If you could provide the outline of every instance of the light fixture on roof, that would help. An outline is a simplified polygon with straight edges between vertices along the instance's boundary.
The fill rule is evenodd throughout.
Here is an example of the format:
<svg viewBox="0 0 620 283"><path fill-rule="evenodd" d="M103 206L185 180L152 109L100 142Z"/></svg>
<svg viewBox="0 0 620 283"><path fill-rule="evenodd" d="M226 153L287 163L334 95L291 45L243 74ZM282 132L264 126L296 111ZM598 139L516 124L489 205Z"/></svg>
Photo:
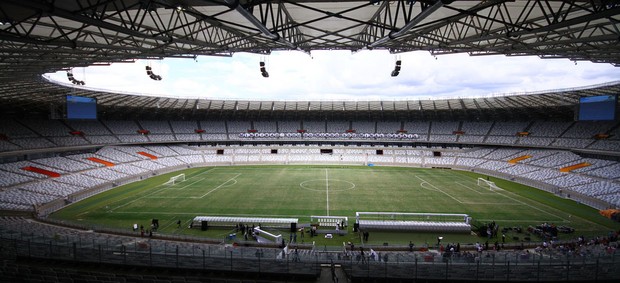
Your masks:
<svg viewBox="0 0 620 283"><path fill-rule="evenodd" d="M85 82L81 80L76 80L72 72L72 70L68 70L70 71L67 71L67 77L70 82L75 85L85 85Z"/></svg>
<svg viewBox="0 0 620 283"><path fill-rule="evenodd" d="M160 81L162 80L162 77L153 73L152 70L151 66L146 66L146 72L149 77L153 80Z"/></svg>
<svg viewBox="0 0 620 283"><path fill-rule="evenodd" d="M264 61L260 61L259 65L260 67L261 74L264 78L268 78L269 77L269 73L266 70L265 63Z"/></svg>
<svg viewBox="0 0 620 283"><path fill-rule="evenodd" d="M394 77L398 76L401 69L401 60L397 58L394 69L391 73L391 76Z"/></svg>

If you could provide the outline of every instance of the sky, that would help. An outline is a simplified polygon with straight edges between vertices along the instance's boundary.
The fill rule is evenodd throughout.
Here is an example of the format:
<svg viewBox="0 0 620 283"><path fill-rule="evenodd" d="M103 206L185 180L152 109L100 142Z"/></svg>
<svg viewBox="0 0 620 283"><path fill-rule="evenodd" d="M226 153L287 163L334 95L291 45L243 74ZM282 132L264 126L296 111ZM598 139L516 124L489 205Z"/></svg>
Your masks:
<svg viewBox="0 0 620 283"><path fill-rule="evenodd" d="M580 87L620 80L620 68L607 64L584 61L573 62L567 59L542 59L532 56L507 57L502 55L484 56L470 56L466 54L457 54L433 56L428 52L422 51L394 54L379 50L354 52L346 51L314 51L309 54L297 51L273 52L269 55L237 53L230 57L202 56L192 59L139 60L133 63L119 63L108 66L97 66L72 69L75 79L85 81L86 87L146 95L186 98L242 100L299 100L303 101L332 100L352 100L356 101L381 100L405 100L477 97ZM52 79L68 84L66 71L49 74ZM154 73L163 77L161 81L153 81L146 75L145 66L151 66ZM389 76L399 58L402 62L402 69L398 77ZM265 62L270 78L262 78L259 68L260 61Z"/></svg>

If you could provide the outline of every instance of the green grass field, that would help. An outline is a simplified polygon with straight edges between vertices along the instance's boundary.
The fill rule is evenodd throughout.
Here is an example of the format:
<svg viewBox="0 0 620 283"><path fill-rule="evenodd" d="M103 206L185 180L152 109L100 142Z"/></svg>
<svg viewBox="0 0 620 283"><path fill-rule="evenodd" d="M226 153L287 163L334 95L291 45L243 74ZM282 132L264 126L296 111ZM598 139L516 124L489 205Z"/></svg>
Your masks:
<svg viewBox="0 0 620 283"><path fill-rule="evenodd" d="M336 166L234 166L195 168L167 174L119 187L71 205L53 214L52 218L89 225L101 225L118 228L129 229L134 222L147 226L152 218L160 219L160 233L197 235L219 239L231 231L188 229L187 225L193 217L201 215L218 216L287 217L299 218L300 223L309 223L311 215L329 215L348 216L350 220L350 231L357 211L400 212L467 213L477 221L486 222L495 221L502 227L537 225L545 222L574 227L579 235L606 235L609 231L620 229L620 225L601 216L593 209L570 200L558 198L546 192L500 179L491 178L502 190L494 191L477 186L478 174L454 170L388 167ZM370 242L405 244L411 240L416 243L433 242L437 235L425 233L377 233L372 234ZM314 238L319 244L340 245L343 241L360 242L353 232L348 235L331 239ZM472 243L480 239L471 235L443 235L448 242ZM161 185L171 177L181 173L186 174L186 181L172 186ZM176 223L180 219L183 223L182 227L178 229ZM578 235L564 235L563 238L574 238Z"/></svg>

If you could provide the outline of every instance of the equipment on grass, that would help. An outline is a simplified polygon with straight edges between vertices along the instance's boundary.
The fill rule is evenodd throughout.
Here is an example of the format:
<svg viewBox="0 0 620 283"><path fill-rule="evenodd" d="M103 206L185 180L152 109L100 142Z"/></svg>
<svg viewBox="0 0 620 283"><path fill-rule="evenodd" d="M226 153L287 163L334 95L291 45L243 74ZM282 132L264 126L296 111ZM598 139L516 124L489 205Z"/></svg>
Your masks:
<svg viewBox="0 0 620 283"><path fill-rule="evenodd" d="M169 179L169 181L165 182L164 185L174 185L179 183L185 181L185 174L179 174L181 175L174 176Z"/></svg>
<svg viewBox="0 0 620 283"><path fill-rule="evenodd" d="M471 233L470 217L466 214L438 213L412 213L390 212L356 212L356 223L361 231L406 231L429 232L456 233Z"/></svg>
<svg viewBox="0 0 620 283"><path fill-rule="evenodd" d="M490 191L496 191L501 190L501 188L497 186L494 182L487 180L483 178L478 178L477 181L477 185L483 187L488 187Z"/></svg>

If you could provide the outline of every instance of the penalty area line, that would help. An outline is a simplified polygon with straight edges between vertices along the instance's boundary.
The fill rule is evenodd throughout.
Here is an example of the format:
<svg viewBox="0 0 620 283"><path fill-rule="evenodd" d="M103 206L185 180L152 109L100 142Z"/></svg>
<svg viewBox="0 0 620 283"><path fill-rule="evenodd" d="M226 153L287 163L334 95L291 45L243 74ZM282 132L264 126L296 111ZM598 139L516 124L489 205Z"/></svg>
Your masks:
<svg viewBox="0 0 620 283"><path fill-rule="evenodd" d="M416 175L414 176L423 182L426 183L433 188L438 191L444 194L453 199L459 203L463 203L463 202L456 198L445 192L433 185L429 182L423 179Z"/></svg>
<svg viewBox="0 0 620 283"><path fill-rule="evenodd" d="M219 189L229 182L234 180L242 174L240 172L233 177L224 182L215 188L211 190L203 195L199 197L191 197L194 198L203 198L213 192Z"/></svg>
<svg viewBox="0 0 620 283"><path fill-rule="evenodd" d="M117 209L124 207L133 203L141 199L149 197L164 190L169 189L168 187L164 186L164 184L161 184L154 187L153 186L154 191L149 192L142 196L138 197L138 198L121 205L115 207L107 211L109 212L113 212ZM189 178L188 179L188 180L192 178L196 177L200 175L205 174L211 171L216 168L212 168ZM126 200L128 198L124 198L121 200L118 202Z"/></svg>

